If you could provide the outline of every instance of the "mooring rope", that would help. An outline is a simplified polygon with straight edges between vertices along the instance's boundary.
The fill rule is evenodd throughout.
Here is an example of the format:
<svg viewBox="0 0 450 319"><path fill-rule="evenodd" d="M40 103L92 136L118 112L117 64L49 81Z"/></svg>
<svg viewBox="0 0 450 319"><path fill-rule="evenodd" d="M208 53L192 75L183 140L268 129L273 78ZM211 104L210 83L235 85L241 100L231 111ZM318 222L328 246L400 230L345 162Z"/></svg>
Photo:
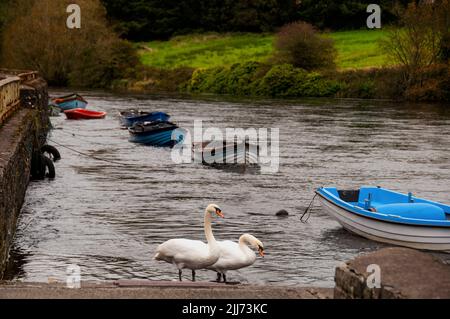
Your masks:
<svg viewBox="0 0 450 319"><path fill-rule="evenodd" d="M62 133L68 136L75 138L77 138L77 140L98 145L106 146L115 145L119 145L123 144L123 142L113 143L102 143L91 139L94 139L98 137L98 136L87 135L83 135L78 133L73 133L73 132L57 128L58 129L56 129L58 133ZM89 138L92 140L83 139L85 138ZM82 137L84 138L79 138Z"/></svg>
<svg viewBox="0 0 450 319"><path fill-rule="evenodd" d="M124 166L133 166L132 164L128 164L114 161L102 158L92 155L79 151L75 149L62 144L55 141L49 138L46 138L50 141L55 144L59 146L67 149L71 151L84 156L90 158L100 161L106 162L117 165Z"/></svg>
<svg viewBox="0 0 450 319"><path fill-rule="evenodd" d="M311 215L311 210L313 206L314 201L317 195L318 194L315 194L312 199L310 203L300 218L300 221L303 223L307 223ZM304 220L303 221L304 216L308 213L309 210L309 214L308 214L306 219Z"/></svg>

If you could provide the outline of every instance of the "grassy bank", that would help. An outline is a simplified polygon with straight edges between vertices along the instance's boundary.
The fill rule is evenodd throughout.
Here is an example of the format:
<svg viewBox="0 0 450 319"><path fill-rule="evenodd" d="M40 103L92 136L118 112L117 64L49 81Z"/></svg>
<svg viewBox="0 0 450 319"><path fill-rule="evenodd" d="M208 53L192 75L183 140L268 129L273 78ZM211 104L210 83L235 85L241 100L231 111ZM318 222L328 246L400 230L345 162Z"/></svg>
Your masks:
<svg viewBox="0 0 450 319"><path fill-rule="evenodd" d="M139 44L141 62L148 66L171 69L179 67L204 68L223 66L229 66L235 63L241 63L251 61L263 62L271 57L274 49L273 44L275 37L271 34L227 34L223 35L213 34L193 35L176 37L168 41L154 41ZM334 39L338 54L337 64L340 69L379 67L387 64L386 58L378 48L378 41L386 36L387 32L379 30L358 30L354 31L334 32L327 35Z"/></svg>
<svg viewBox="0 0 450 319"><path fill-rule="evenodd" d="M450 68L446 64L427 67L411 78L405 77L403 69L391 64L380 48L380 40L387 38L389 32L382 30L358 30L354 31L333 32L326 35L333 38L338 52L337 63L338 69L319 72L306 71L287 64L281 64L270 58L274 55L274 34L212 34L181 36L164 42L156 41L136 44L139 48L139 56L144 67L137 70L131 79L125 79L116 83L115 88L120 90L151 93L170 92L227 94L239 96L302 97L318 97L403 99L429 101L450 101Z"/></svg>

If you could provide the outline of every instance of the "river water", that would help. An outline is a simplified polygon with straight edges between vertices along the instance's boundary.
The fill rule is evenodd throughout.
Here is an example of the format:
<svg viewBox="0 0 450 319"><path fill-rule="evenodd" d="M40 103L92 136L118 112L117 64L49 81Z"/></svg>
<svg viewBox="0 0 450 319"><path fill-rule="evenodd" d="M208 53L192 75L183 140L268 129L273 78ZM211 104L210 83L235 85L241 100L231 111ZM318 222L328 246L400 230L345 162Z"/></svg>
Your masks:
<svg viewBox="0 0 450 319"><path fill-rule="evenodd" d="M378 185L438 201L449 202L450 184L450 108L444 106L375 101L329 100L316 99L296 101L247 100L217 99L213 97L193 98L118 95L92 91L82 93L89 102L89 109L108 111L107 119L90 121L69 121L63 116L51 118L54 129L49 136L51 144L59 143L89 156L58 146L63 159L56 163L57 179L32 182L28 189L12 251L12 263L6 279L45 282L52 278L65 281L67 266L74 264L80 266L82 280L148 279L161 280L176 280L177 272L174 266L152 260L157 245L168 239L179 237L204 240L202 225L204 208L211 201L221 206L226 218L213 223L215 238L237 240L242 233L251 233L264 242L266 258L258 258L253 266L229 273L229 279L258 284L275 284L332 287L335 267L341 262L384 246L348 233L315 206L308 223L300 223L300 215L313 197L315 187L333 185L348 189L362 185ZM170 150L137 145L128 142L128 132L119 127L118 112L130 108L165 111L182 127L192 129L194 120L203 119L203 127L280 128L280 166L278 173L270 174L226 171L195 164L175 164L171 161ZM198 271L198 280L210 280L216 278L212 271ZM286 219L274 216L279 209L285 209L291 214ZM100 161L91 157L108 160L113 162ZM185 271L187 279L191 272Z"/></svg>

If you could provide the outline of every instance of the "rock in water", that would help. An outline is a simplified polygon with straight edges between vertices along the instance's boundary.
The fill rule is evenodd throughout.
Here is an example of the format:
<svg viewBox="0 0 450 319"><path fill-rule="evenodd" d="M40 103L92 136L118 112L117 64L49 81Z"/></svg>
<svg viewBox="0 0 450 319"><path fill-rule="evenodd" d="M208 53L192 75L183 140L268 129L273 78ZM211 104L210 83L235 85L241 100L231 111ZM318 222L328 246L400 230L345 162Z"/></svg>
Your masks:
<svg viewBox="0 0 450 319"><path fill-rule="evenodd" d="M286 210L282 209L283 210L279 210L276 214L276 216L281 217L287 217L289 214Z"/></svg>

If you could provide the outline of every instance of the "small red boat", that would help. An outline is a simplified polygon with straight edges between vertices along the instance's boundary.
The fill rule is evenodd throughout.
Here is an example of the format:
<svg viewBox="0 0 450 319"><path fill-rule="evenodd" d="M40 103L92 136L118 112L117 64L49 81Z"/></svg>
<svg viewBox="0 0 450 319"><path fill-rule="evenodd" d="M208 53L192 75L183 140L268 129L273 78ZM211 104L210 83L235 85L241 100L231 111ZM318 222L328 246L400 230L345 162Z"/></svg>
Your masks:
<svg viewBox="0 0 450 319"><path fill-rule="evenodd" d="M79 120L80 119L101 119L105 117L107 113L103 112L88 110L80 108L77 108L73 109L64 111L65 116L66 115L67 119Z"/></svg>

